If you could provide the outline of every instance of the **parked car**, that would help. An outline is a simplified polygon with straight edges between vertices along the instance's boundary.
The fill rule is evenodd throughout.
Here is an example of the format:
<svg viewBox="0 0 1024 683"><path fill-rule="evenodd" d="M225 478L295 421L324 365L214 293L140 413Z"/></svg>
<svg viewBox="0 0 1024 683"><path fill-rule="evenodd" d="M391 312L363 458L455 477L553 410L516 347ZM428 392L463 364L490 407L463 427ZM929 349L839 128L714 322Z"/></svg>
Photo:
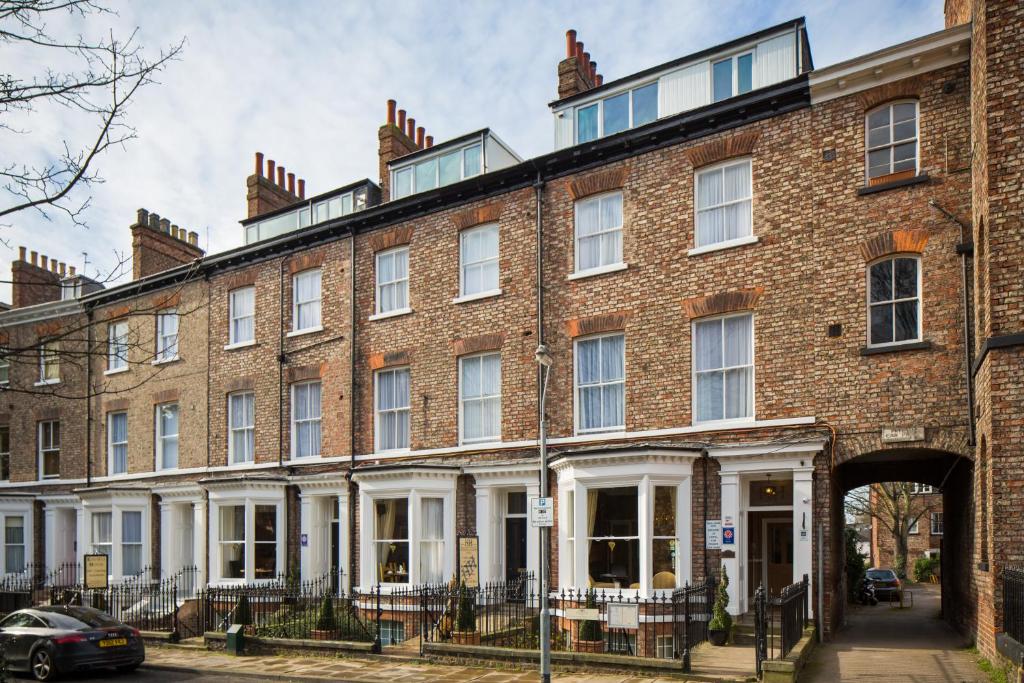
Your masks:
<svg viewBox="0 0 1024 683"><path fill-rule="evenodd" d="M902 584L896 573L892 569L880 568L867 569L866 578L873 582L876 596L879 600L888 600L899 599L902 588Z"/></svg>
<svg viewBox="0 0 1024 683"><path fill-rule="evenodd" d="M144 645L138 629L125 625L104 612L89 607L73 606L43 606L15 611L0 621L0 643L5 651L8 670L29 672L39 681L50 681L65 673L110 669L130 671L138 667L145 659Z"/></svg>

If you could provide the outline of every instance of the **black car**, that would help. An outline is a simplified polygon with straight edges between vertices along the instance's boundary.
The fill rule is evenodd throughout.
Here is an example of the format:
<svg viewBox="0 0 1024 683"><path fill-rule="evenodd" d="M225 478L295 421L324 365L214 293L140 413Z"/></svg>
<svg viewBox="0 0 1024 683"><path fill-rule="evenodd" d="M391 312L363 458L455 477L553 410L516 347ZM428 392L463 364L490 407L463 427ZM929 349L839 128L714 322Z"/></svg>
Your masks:
<svg viewBox="0 0 1024 683"><path fill-rule="evenodd" d="M867 570L866 574L866 578L871 580L874 584L876 597L880 600L894 600L899 599L902 588L902 584L896 573L892 569L880 568L872 568Z"/></svg>
<svg viewBox="0 0 1024 683"><path fill-rule="evenodd" d="M75 606L43 606L13 612L0 622L0 641L10 670L30 672L40 681L54 680L59 674L100 669L134 670L143 662L145 657L144 645L138 630L119 622L109 615L94 608Z"/></svg>

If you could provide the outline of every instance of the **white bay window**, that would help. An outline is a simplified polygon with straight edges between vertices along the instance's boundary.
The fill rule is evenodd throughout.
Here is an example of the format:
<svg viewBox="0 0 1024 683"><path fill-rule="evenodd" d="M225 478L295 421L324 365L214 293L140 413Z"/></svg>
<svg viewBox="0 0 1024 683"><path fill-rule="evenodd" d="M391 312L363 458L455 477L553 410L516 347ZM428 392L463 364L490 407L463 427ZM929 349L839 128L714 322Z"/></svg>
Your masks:
<svg viewBox="0 0 1024 683"><path fill-rule="evenodd" d="M209 540L211 583L252 583L277 579L285 570L286 535L285 482L277 479L260 479L243 477L206 483L210 498Z"/></svg>
<svg viewBox="0 0 1024 683"><path fill-rule="evenodd" d="M84 547L78 551L82 554L102 554L108 556L108 575L111 581L115 582L142 574L150 564L151 495L148 488L120 488L100 490L81 494L84 527Z"/></svg>

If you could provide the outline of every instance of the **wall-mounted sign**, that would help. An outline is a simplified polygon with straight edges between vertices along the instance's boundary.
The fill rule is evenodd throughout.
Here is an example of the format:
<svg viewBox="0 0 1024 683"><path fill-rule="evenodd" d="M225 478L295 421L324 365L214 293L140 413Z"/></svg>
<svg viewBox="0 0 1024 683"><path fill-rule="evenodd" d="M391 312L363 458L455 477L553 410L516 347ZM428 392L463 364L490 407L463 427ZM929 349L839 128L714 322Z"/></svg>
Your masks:
<svg viewBox="0 0 1024 683"><path fill-rule="evenodd" d="M724 526L731 527L735 526L732 515L724 515L722 519L722 525Z"/></svg>
<svg viewBox="0 0 1024 683"><path fill-rule="evenodd" d="M567 608L564 612L566 618L579 621L584 620L600 620L600 613L598 608Z"/></svg>
<svg viewBox="0 0 1024 683"><path fill-rule="evenodd" d="M304 534L300 534L300 543L302 547L308 547L308 534L302 533Z"/></svg>
<svg viewBox="0 0 1024 683"><path fill-rule="evenodd" d="M553 500L550 496L545 498L531 498L530 519L531 526L536 528L553 526Z"/></svg>
<svg viewBox="0 0 1024 683"><path fill-rule="evenodd" d="M479 556L478 537L474 536L466 536L458 538L458 558L459 576L460 580L466 587L475 588L479 586Z"/></svg>
<svg viewBox="0 0 1024 683"><path fill-rule="evenodd" d="M722 533L722 541L723 545L735 545L735 531L734 527L723 526Z"/></svg>
<svg viewBox="0 0 1024 683"><path fill-rule="evenodd" d="M705 548L711 550L717 550L721 549L722 530L722 524L721 520L707 520L705 531Z"/></svg>
<svg viewBox="0 0 1024 683"><path fill-rule="evenodd" d="M108 586L108 581L109 557L104 554L89 554L84 556L84 585L85 589L106 589Z"/></svg>
<svg viewBox="0 0 1024 683"><path fill-rule="evenodd" d="M608 628L631 629L639 629L639 604L617 603L608 602L607 606Z"/></svg>
<svg viewBox="0 0 1024 683"><path fill-rule="evenodd" d="M884 443L893 443L923 441L925 438L925 431L924 427L901 427L897 428L886 428L881 431L881 441Z"/></svg>

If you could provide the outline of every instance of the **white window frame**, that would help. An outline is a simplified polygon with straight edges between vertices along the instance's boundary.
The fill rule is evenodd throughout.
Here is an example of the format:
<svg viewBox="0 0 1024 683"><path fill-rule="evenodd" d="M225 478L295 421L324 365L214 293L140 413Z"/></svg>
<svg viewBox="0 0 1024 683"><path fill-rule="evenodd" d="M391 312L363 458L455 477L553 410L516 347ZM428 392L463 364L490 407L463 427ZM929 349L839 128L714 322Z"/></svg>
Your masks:
<svg viewBox="0 0 1024 683"><path fill-rule="evenodd" d="M736 246L756 241L756 232L753 218L754 210L754 201L753 160L751 156L733 158L697 169L694 173L693 178L694 232L694 248L690 254ZM700 227L700 217L703 212L708 212L718 209L743 203L749 202L749 222L750 230L748 234L716 242L711 242L702 245L697 243ZM699 185L701 177L716 173L723 174L723 188L725 169L745 164L747 168L750 192L747 198L727 201L711 206L701 207L699 197Z"/></svg>
<svg viewBox="0 0 1024 683"><path fill-rule="evenodd" d="M39 342L39 381L35 384L40 385L55 384L60 383L60 370L59 341L55 339L52 339ZM55 377L47 378L48 370L51 367L55 367Z"/></svg>
<svg viewBox="0 0 1024 683"><path fill-rule="evenodd" d="M128 341L129 329L127 320L119 320L108 324L107 374L126 371L129 367L128 362L129 345Z"/></svg>
<svg viewBox="0 0 1024 683"><path fill-rule="evenodd" d="M931 485L914 482L912 485L912 494L919 494L923 495L936 493L934 487Z"/></svg>
<svg viewBox="0 0 1024 683"><path fill-rule="evenodd" d="M573 239L574 261L574 275L595 274L612 270L621 269L625 264L625 203L624 192L620 189L591 195L578 200L574 203L574 232ZM581 237L579 230L579 219L580 207L595 202L599 204L601 199L614 195L619 195L619 204L621 208L620 222L617 227L606 228ZM581 270L579 240L598 237L602 240L607 236L619 232L620 253L618 261L607 263Z"/></svg>
<svg viewBox="0 0 1024 683"><path fill-rule="evenodd" d="M4 534L4 551L0 568L0 576L8 576L25 575L27 570L32 563L32 553L34 546L34 535L33 531L34 515L31 502L19 501L8 499L0 503L0 527ZM23 540L21 544L7 543L6 531L7 527L7 520L12 518L20 518L22 522L22 532ZM8 553L10 548L18 547L22 547L23 559L22 567L14 571L8 571Z"/></svg>
<svg viewBox="0 0 1024 683"><path fill-rule="evenodd" d="M11 363L9 355L10 350L6 347L0 346L0 388L6 387L10 386L10 375Z"/></svg>
<svg viewBox="0 0 1024 683"><path fill-rule="evenodd" d="M323 323L322 299L323 295L322 268L316 267L295 273L292 277L292 335L321 330ZM299 290L298 283L300 279L313 277L314 273L318 283L319 297L299 301ZM317 310L317 324L302 328L298 327L300 307L307 306L315 305Z"/></svg>
<svg viewBox="0 0 1024 683"><path fill-rule="evenodd" d="M11 449L10 444L10 425L0 425L0 481L10 481Z"/></svg>
<svg viewBox="0 0 1024 683"><path fill-rule="evenodd" d="M390 175L392 188L398 188L397 177L401 172L410 172L409 193L400 195L392 191L392 199L397 199L424 191L436 189L460 182L468 178L475 177L484 173L486 163L482 141L478 138L456 148L442 150L434 155L429 155L391 170ZM440 180L440 158L458 152L459 156L460 178L452 183L441 185ZM416 178L416 169L417 165L430 162L435 161L434 186L423 190L417 189ZM480 169L474 173L467 173L466 162L466 152L475 147L480 148Z"/></svg>
<svg viewBox="0 0 1024 683"><path fill-rule="evenodd" d="M756 393L756 317L752 311L742 311L721 315L701 317L691 321L691 408L693 425L714 425L747 424L755 421L757 412ZM698 420L697 367L697 336L696 329L698 324L722 319L722 341L723 367L712 370L705 370L700 372L720 372L724 374L727 370L748 367L747 365L731 366L725 366L724 354L725 344L724 340L725 328L724 319L749 316L751 329L750 341L751 345L750 352L751 413L748 417L736 418L725 418L714 420ZM723 376L723 416L725 403L725 384Z"/></svg>
<svg viewBox="0 0 1024 683"><path fill-rule="evenodd" d="M374 439L375 453L396 453L409 451L411 446L411 431L412 427L411 418L412 389L411 378L411 366L398 366L379 369L374 374L373 390L374 408ZM379 384L381 376L387 374L396 374L402 372L406 373L408 377L407 384L409 390L407 406L383 410L379 406ZM391 449L383 450L381 446L381 431L380 420L382 412L393 413L405 413L407 422L407 435L410 441L406 445Z"/></svg>
<svg viewBox="0 0 1024 683"><path fill-rule="evenodd" d="M228 465L239 465L254 462L255 456L255 392L251 390L229 393L227 397L228 447ZM234 413L232 402L237 399L245 400L251 398L253 409L253 423L248 425L235 425L233 419ZM252 453L243 453L241 459L234 446L235 442L234 436L238 431L244 435L251 432ZM250 443L250 439L246 439L246 443Z"/></svg>
<svg viewBox="0 0 1024 683"><path fill-rule="evenodd" d="M919 518L911 523L908 529L908 534L913 534L915 535L920 533L919 526Z"/></svg>
<svg viewBox="0 0 1024 683"><path fill-rule="evenodd" d="M409 245L402 245L393 248L377 252L374 259L375 269L375 305L376 317L387 317L410 312L411 307L409 281L410 277L410 263ZM386 281L381 281L381 272L380 261L382 257L391 257L400 253L405 253L405 278L397 278ZM382 306L382 289L387 286L396 286L404 284L405 294L405 306L384 310Z"/></svg>
<svg viewBox="0 0 1024 683"><path fill-rule="evenodd" d="M275 574L281 574L284 570L286 560L287 528L284 491L283 486L237 485L229 488L211 490L210 505L210 566L211 584L219 585L265 584L277 579L277 576L257 579L255 575L255 515L257 506L272 506L276 507L275 542ZM221 508L242 505L245 514L243 543L245 556L242 578L227 578L222 575L222 547L225 542L221 537Z"/></svg>
<svg viewBox="0 0 1024 683"><path fill-rule="evenodd" d="M108 576L111 581L117 581L126 577L123 573L123 512L141 512L141 544L140 569L147 569L151 564L151 504L149 491L112 489L107 492L88 493L82 495L82 509L84 513L78 524L85 526L84 530L79 528L78 561L82 562L82 556L92 550L93 514L110 514L111 524L110 540L111 550L108 566Z"/></svg>
<svg viewBox="0 0 1024 683"><path fill-rule="evenodd" d="M170 308L158 312L156 328L156 346L155 363L168 362L179 359L178 351L180 318L176 309ZM174 321L174 333L168 333L166 328L168 322L172 317Z"/></svg>
<svg viewBox="0 0 1024 683"><path fill-rule="evenodd" d="M14 575L24 573L29 562L28 557L28 547L27 542L30 537L27 527L26 515L20 514L1 514L0 519L4 535L3 575ZM21 543L10 543L7 538L8 521L16 519L21 520L22 539ZM20 569L11 569L9 556L11 549L20 548L22 555L22 560Z"/></svg>
<svg viewBox="0 0 1024 683"><path fill-rule="evenodd" d="M154 408L154 424L156 467L157 471L174 470L180 468L181 452L181 444L180 439L182 414L179 401L172 401L167 403L157 404ZM173 406L177 414L176 420L178 432L172 435L163 433L162 429L161 410ZM177 450L176 462L171 466L165 466L164 459L164 453L165 443L172 439L176 442Z"/></svg>
<svg viewBox="0 0 1024 683"><path fill-rule="evenodd" d="M120 547L120 575L126 577L131 576L135 576L143 572L147 567L145 552L145 532L144 525L146 516L142 510L136 509L119 509L118 514L121 523L119 531L120 533L119 541ZM125 526L124 522L126 514L138 514L140 519L140 533L138 541L129 541L125 540ZM135 573L129 573L125 571L126 551L129 546L137 546L139 553L139 571Z"/></svg>
<svg viewBox="0 0 1024 683"><path fill-rule="evenodd" d="M228 292L229 304L229 347L247 345L255 343L256 333L256 321L255 317L256 309L256 290L255 286L243 286ZM251 337L247 339L242 339L237 336L235 323L246 319L251 319L253 332ZM238 297L244 294L251 296L253 313L250 315L238 315L237 311L238 305Z"/></svg>
<svg viewBox="0 0 1024 683"><path fill-rule="evenodd" d="M751 59L751 89L746 92L751 92L757 88L756 82L757 78L757 65L756 48L749 48L724 57L715 58L709 61L709 103L721 102L744 93L739 93L739 80L738 59L743 56L749 55ZM726 98L716 101L714 91L714 65L726 61L731 61L731 94Z"/></svg>
<svg viewBox="0 0 1024 683"><path fill-rule="evenodd" d="M89 515L89 525L88 529L89 539L89 552L93 554L106 554L108 558L108 574L117 574L113 558L114 540L115 536L114 531L114 521L115 515L111 508L92 510ZM97 516L106 516L110 518L109 526L110 534L106 541L96 538L96 528L95 523Z"/></svg>
<svg viewBox="0 0 1024 683"><path fill-rule="evenodd" d="M62 443L61 425L60 420L42 420L37 423L37 463L39 479L60 479L60 455ZM56 452L58 463L58 472L55 474L45 474L44 462L46 454ZM44 446L43 434L45 430L43 425L56 425L57 435L57 445L53 448L53 427L50 428L50 438L47 444Z"/></svg>
<svg viewBox="0 0 1024 683"><path fill-rule="evenodd" d="M128 411L114 411L107 413L107 454L108 452L107 464L109 476L117 476L127 474L128 470ZM116 418L123 416L125 421L125 441L114 442L113 422ZM119 446L123 446L125 450L124 469L120 471L116 471L115 464L115 448Z"/></svg>
<svg viewBox="0 0 1024 683"><path fill-rule="evenodd" d="M658 78L640 83L625 90L611 93L599 99L578 105L573 108L574 142L580 145L579 134L579 111L597 104L597 116L598 130L597 137L592 140L586 140L581 142L593 142L606 136L605 127L604 105L605 101L628 93L628 127L614 134L631 130L636 127L634 120L634 105L633 100L635 91L654 84L659 90L657 98L658 102L658 110L654 120L646 123L652 123L661 117L660 99L660 86Z"/></svg>
<svg viewBox="0 0 1024 683"><path fill-rule="evenodd" d="M573 390L574 428L577 435L586 434L624 431L628 400L627 386L628 370L626 363L627 355L627 348L624 330L587 336L573 339ZM585 429L581 428L582 412L582 403L580 399L579 367L578 363L579 355L579 344L614 337L623 337L623 376L621 380L609 381L602 381L581 386L590 387L602 387L620 383L623 385L623 423L619 425L607 426L602 425L598 428Z"/></svg>
<svg viewBox="0 0 1024 683"><path fill-rule="evenodd" d="M489 223L461 231L459 237L459 255L460 263L459 274L460 278L459 299L481 298L501 293L500 282L500 231L498 223ZM495 238L496 250L494 254L475 261L465 261L465 243L468 238L484 232L494 232ZM466 288L466 272L469 267L482 267L494 262L496 273L496 281L493 287L474 292L468 292Z"/></svg>
<svg viewBox="0 0 1024 683"><path fill-rule="evenodd" d="M488 351L479 353L461 356L458 363L459 405L459 445L474 443L492 443L501 441L502 372L500 351ZM479 362L481 369L481 382L483 382L483 359L496 356L498 360L498 394L482 395L482 386L480 396L468 399L464 396L463 367L466 362ZM466 419L465 414L465 408L468 401L483 403L497 400L498 422L498 433L474 439L466 439L465 434Z"/></svg>
<svg viewBox="0 0 1024 683"><path fill-rule="evenodd" d="M867 347L872 348L897 347L901 345L920 343L923 339L923 260L920 254L908 253L897 253L888 255L870 262L865 269L866 287L866 327ZM895 299L895 262L899 259L908 259L916 261L917 290L916 297ZM896 323L895 304L917 300L917 333L914 338L895 342L895 327ZM871 272L873 267L886 261L892 261L892 299L874 302L871 299ZM871 314L873 307L884 306L893 306L893 341L873 343L872 334Z"/></svg>
<svg viewBox="0 0 1024 683"><path fill-rule="evenodd" d="M323 453L323 387L321 379L293 383L290 390L291 398L291 403L290 407L291 419L290 429L291 433L291 458L295 460L321 457ZM310 416L301 420L296 417L296 390L300 387L310 387L314 385L319 386L320 398L320 414L314 417ZM317 452L300 457L298 453L298 427L300 423L320 423L320 441L317 448Z"/></svg>
<svg viewBox="0 0 1024 683"><path fill-rule="evenodd" d="M910 98L896 99L870 109L864 115L864 175L865 183L871 183L869 156L871 152L890 147L888 173L874 177L879 178L898 172L893 170L894 160L894 147L909 143L912 139L904 139L897 142L893 140L893 113L895 105L906 104L913 104L915 108L915 135L912 140L915 145L915 150L913 174L915 177L920 174L920 149L921 127L920 104L919 100ZM890 142L872 147L869 144L870 125L868 120L872 114L885 108L889 108L889 118Z"/></svg>
<svg viewBox="0 0 1024 683"><path fill-rule="evenodd" d="M929 513L930 521L930 529L931 535L941 536L944 535L944 517L942 511L933 511ZM936 520L940 523L936 526ZM935 529L938 525L938 530Z"/></svg>

